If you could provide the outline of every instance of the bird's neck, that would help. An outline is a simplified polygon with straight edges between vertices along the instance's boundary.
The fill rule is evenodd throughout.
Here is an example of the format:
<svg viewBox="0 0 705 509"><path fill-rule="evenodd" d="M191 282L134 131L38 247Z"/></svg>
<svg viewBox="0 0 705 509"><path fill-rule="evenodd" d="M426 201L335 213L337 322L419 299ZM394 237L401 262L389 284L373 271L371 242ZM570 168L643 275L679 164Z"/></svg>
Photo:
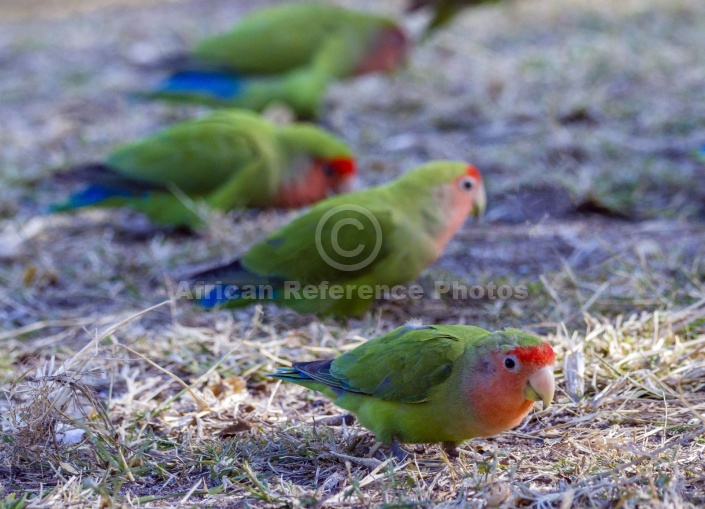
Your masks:
<svg viewBox="0 0 705 509"><path fill-rule="evenodd" d="M484 370L476 365L475 369L469 370L465 373L461 386L464 387L463 393L474 415L478 417L477 424L482 430L482 434L486 436L493 435L505 430L517 427L532 408L535 402L526 400L524 394L524 384L521 380L502 377L500 372Z"/></svg>
<svg viewBox="0 0 705 509"><path fill-rule="evenodd" d="M406 191L406 195L412 200L409 204L409 210L413 210L420 228L425 232L433 246L436 256L439 256L469 215L469 210L456 201L454 194L445 186L438 186L423 190L422 194L416 189ZM428 197L424 200L418 200L420 194Z"/></svg>

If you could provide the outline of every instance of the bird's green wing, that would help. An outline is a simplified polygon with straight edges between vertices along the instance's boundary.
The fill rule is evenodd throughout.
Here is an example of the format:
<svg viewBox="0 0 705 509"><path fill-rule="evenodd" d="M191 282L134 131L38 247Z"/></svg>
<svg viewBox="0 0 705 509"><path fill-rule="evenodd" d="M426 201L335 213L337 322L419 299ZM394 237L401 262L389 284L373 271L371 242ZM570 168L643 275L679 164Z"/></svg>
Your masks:
<svg viewBox="0 0 705 509"><path fill-rule="evenodd" d="M448 379L452 372L456 362L463 354L467 342L441 327L406 325L374 340L370 341L339 357L333 361L330 372L333 377L338 380L340 389L369 395L384 400L409 403L417 403L427 400L434 389Z"/></svg>
<svg viewBox="0 0 705 509"><path fill-rule="evenodd" d="M301 117L316 117L327 88L334 80L349 76L363 57L367 45L362 36L347 28L333 33L321 41L315 54L310 56L310 60L307 64L278 75L266 75L247 78L247 85L239 95L230 101L234 105L259 110L274 102L282 102L288 105Z"/></svg>
<svg viewBox="0 0 705 509"><path fill-rule="evenodd" d="M177 124L147 138L118 148L107 160L107 164L126 177L164 186L173 185L188 195L202 195L213 191L232 178L233 174L255 161L276 161L276 147L273 142L274 128L265 121L248 114L221 112L202 119Z"/></svg>
<svg viewBox="0 0 705 509"><path fill-rule="evenodd" d="M402 220L400 213L381 195L375 200L358 200L362 192L354 195L342 195L324 201L251 248L241 261L248 270L277 279L298 282L304 285L324 282L339 283L360 277L387 258L394 249L392 243L394 230ZM376 196L382 189L363 191L365 198L371 192Z"/></svg>
<svg viewBox="0 0 705 509"><path fill-rule="evenodd" d="M205 202L212 208L227 211L237 208L256 207L267 207L271 202L272 197L275 193L277 183L274 175L267 169L265 161L254 157L251 162L244 164L214 191L205 197Z"/></svg>
<svg viewBox="0 0 705 509"><path fill-rule="evenodd" d="M241 74L262 75L285 73L294 69L310 65L323 43L331 34L336 32L345 20L345 10L338 7L320 4L300 5L287 4L255 11L248 15L230 31L204 40L197 44L192 53L195 58L210 65L233 70Z"/></svg>
<svg viewBox="0 0 705 509"><path fill-rule="evenodd" d="M245 88L236 96L227 100L228 104L235 107L244 108L260 111L274 103L283 103L287 105L301 118L315 118L328 85L333 81L332 76L309 67L303 67L280 75L247 77Z"/></svg>
<svg viewBox="0 0 705 509"><path fill-rule="evenodd" d="M364 56L364 52L367 47L366 41L362 40L360 35L347 28L337 31L321 40L316 52L306 64L277 75L268 74L248 77L246 81L247 85L237 96L229 100L232 105L257 110L261 110L274 102L281 102L287 104L301 117L316 117L327 88L335 80L350 75Z"/></svg>

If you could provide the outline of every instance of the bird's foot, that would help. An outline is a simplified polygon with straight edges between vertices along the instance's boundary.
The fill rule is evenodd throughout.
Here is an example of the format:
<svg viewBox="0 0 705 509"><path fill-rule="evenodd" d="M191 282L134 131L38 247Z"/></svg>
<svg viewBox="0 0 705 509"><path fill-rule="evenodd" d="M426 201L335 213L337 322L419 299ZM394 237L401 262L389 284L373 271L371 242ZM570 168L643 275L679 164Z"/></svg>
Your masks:
<svg viewBox="0 0 705 509"><path fill-rule="evenodd" d="M448 457L452 459L458 458L460 454L457 448L457 444L454 442L443 442L442 445L443 450Z"/></svg>
<svg viewBox="0 0 705 509"><path fill-rule="evenodd" d="M401 463L406 460L410 456L409 452L402 448L395 438L393 440L391 446L391 451L396 460Z"/></svg>
<svg viewBox="0 0 705 509"><path fill-rule="evenodd" d="M316 419L316 423L331 426L342 426L343 424L349 426L353 425L355 422L355 416L351 414L344 414L318 419Z"/></svg>

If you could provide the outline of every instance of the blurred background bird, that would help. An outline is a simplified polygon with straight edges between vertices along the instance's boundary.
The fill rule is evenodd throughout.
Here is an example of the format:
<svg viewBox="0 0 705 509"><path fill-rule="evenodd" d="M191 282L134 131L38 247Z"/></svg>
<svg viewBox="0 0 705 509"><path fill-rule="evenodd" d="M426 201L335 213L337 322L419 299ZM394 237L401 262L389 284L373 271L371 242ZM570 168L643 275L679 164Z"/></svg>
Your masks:
<svg viewBox="0 0 705 509"><path fill-rule="evenodd" d="M477 169L462 162L438 161L423 165L385 185L327 199L251 248L241 259L190 276L192 281L214 286L199 303L207 308L220 305L239 307L264 299L288 306L299 312L342 315L358 315L364 312L375 299L374 288L406 283L416 278L423 269L439 257L447 244L469 215L479 216L485 211L486 197L482 177ZM294 291L296 285L318 289L318 294L305 297ZM334 295L321 285L339 285L345 289L345 295ZM361 290L373 288L363 295Z"/></svg>
<svg viewBox="0 0 705 509"><path fill-rule="evenodd" d="M407 4L407 12L422 10L431 11L431 17L421 38L426 38L438 29L444 26L452 20L462 9L479 5L499 2L500 0L409 0Z"/></svg>
<svg viewBox="0 0 705 509"><path fill-rule="evenodd" d="M368 73L393 71L405 63L409 47L408 39L403 29L391 19L367 13L324 4L284 4L255 11L241 20L231 31L202 40L186 55L173 58L166 62L173 74L146 96L176 100L196 101L214 105L228 105L260 111L274 102L287 104L299 117L315 117L327 88L332 81Z"/></svg>
<svg viewBox="0 0 705 509"><path fill-rule="evenodd" d="M119 147L103 162L84 165L58 173L55 178L79 183L85 186L63 203L53 206L52 211L71 211L85 207L128 207L144 213L155 222L163 225L193 227L201 222L194 203L203 203L214 209L226 211L236 208L301 207L322 199L333 192L348 191L356 171L355 160L347 144L332 134L318 127L303 122L277 126L255 113L246 111L222 110L202 118L178 123L148 137Z"/></svg>

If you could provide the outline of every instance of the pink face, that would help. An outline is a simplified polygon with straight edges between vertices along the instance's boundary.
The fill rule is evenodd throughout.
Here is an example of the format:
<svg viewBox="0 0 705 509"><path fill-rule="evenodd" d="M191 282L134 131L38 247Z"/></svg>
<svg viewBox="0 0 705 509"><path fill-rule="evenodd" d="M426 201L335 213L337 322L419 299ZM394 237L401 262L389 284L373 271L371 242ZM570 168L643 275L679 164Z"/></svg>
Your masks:
<svg viewBox="0 0 705 509"><path fill-rule="evenodd" d="M407 56L410 46L406 35L399 27L387 27L379 35L376 42L370 49L368 53L353 71L353 75L359 75L377 72L390 72L396 69L406 61Z"/></svg>
<svg viewBox="0 0 705 509"><path fill-rule="evenodd" d="M480 173L473 165L468 165L465 174L458 177L443 190L444 207L447 212L446 224L444 230L439 232L435 239L437 257L441 254L445 247L465 221L470 214L480 216L484 211L486 204L486 194Z"/></svg>
<svg viewBox="0 0 705 509"><path fill-rule="evenodd" d="M465 174L456 178L451 187L450 200L451 207L463 220L471 213L478 216L482 214L486 206L486 194L481 174L477 168L468 164Z"/></svg>
<svg viewBox="0 0 705 509"><path fill-rule="evenodd" d="M325 198L332 192L338 193L348 191L356 172L356 162L353 158L342 157L325 160L317 159L312 162L307 172L298 180L284 183L277 193L272 205L279 208L294 208L301 207L315 203Z"/></svg>
<svg viewBox="0 0 705 509"><path fill-rule="evenodd" d="M481 379L481 384L476 380L468 380L468 396L470 405L478 416L487 435L495 434L517 426L530 410L537 398L542 399L545 405L553 399L554 385L552 366L555 362L555 355L550 345L545 343L535 347L516 348L506 353L495 351L480 359L476 371L471 378Z"/></svg>

